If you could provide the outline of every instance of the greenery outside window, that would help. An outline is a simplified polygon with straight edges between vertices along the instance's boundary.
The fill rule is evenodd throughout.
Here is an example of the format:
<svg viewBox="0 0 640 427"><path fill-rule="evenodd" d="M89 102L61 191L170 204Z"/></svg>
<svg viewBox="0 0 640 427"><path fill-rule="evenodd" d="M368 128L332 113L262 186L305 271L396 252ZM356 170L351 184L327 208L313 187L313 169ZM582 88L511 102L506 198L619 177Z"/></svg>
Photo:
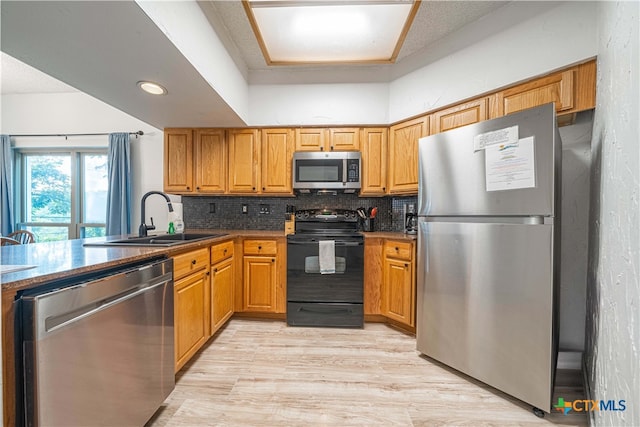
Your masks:
<svg viewBox="0 0 640 427"><path fill-rule="evenodd" d="M106 228L106 202L108 185L106 149L80 149L48 150L22 149L16 152L16 181L18 190L16 194L16 210L18 221L18 228L32 231L36 236L36 241L41 242L100 236L104 236Z"/></svg>

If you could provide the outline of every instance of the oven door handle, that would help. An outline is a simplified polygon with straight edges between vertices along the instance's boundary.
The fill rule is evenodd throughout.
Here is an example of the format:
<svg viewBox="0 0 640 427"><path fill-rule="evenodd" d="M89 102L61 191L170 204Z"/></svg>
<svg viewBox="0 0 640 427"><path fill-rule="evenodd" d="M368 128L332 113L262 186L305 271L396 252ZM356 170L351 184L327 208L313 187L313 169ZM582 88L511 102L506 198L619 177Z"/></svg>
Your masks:
<svg viewBox="0 0 640 427"><path fill-rule="evenodd" d="M339 241L335 241L335 246L361 246L365 243L361 242L357 242ZM316 244L321 240L312 240L310 241L288 241L288 244L293 245L303 245Z"/></svg>
<svg viewBox="0 0 640 427"><path fill-rule="evenodd" d="M321 314L330 314L347 313L351 313L353 310L349 307L336 307L314 306L311 307L307 306L303 306L298 308L297 312L305 312Z"/></svg>

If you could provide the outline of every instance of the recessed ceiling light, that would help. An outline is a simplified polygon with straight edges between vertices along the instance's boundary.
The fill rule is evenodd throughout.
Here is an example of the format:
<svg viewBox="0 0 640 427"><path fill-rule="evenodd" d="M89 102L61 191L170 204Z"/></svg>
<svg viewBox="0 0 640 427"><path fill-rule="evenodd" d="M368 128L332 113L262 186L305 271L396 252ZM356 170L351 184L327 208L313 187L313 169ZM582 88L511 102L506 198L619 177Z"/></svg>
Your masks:
<svg viewBox="0 0 640 427"><path fill-rule="evenodd" d="M136 83L142 90L148 93L155 95L164 95L168 93L166 88L156 83L147 81L140 81Z"/></svg>
<svg viewBox="0 0 640 427"><path fill-rule="evenodd" d="M348 0L343 1L327 0L308 1L264 0L242 0L245 11L251 24L266 61L270 65L284 65L326 63L394 63L403 42L420 5L420 0Z"/></svg>

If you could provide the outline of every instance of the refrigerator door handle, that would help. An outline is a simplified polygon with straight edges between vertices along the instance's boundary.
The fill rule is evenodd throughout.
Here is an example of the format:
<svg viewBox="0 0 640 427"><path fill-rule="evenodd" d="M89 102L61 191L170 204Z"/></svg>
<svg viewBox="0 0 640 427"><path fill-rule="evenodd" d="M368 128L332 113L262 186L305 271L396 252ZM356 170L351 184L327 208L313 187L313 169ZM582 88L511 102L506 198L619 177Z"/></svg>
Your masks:
<svg viewBox="0 0 640 427"><path fill-rule="evenodd" d="M533 215L529 216L498 216L494 217L484 216L424 216L418 217L427 222L432 223L437 222L460 223L513 224L538 225L549 225L554 224L554 217L538 215Z"/></svg>

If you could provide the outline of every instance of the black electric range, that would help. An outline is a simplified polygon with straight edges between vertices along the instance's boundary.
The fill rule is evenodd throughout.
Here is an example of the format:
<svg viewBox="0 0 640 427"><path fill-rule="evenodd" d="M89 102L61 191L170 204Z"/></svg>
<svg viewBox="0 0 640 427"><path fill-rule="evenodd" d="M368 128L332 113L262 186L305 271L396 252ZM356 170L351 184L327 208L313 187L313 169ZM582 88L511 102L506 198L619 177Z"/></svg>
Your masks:
<svg viewBox="0 0 640 427"><path fill-rule="evenodd" d="M296 211L295 233L287 236L287 323L292 326L306 326L362 328L364 323L363 297L364 249L364 237L358 231L358 219L356 211L336 209L310 210Z"/></svg>

